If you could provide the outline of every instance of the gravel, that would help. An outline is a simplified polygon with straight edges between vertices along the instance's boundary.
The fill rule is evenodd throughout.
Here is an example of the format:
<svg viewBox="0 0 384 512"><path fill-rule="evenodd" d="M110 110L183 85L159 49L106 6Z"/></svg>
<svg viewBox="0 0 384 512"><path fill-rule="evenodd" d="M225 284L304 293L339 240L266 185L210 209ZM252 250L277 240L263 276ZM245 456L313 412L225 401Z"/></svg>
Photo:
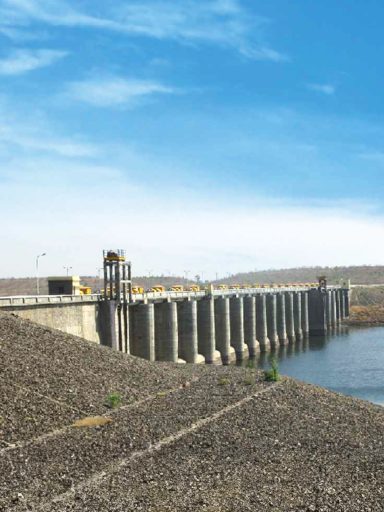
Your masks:
<svg viewBox="0 0 384 512"><path fill-rule="evenodd" d="M22 320L11 315L0 314L0 511L154 511L357 511L384 511L384 408L286 378L277 383L264 383L261 373L249 369L230 367L149 363ZM112 419L100 427L78 428L73 426L74 420L98 414ZM121 407L111 410L104 405L107 394L116 391L122 395Z"/></svg>

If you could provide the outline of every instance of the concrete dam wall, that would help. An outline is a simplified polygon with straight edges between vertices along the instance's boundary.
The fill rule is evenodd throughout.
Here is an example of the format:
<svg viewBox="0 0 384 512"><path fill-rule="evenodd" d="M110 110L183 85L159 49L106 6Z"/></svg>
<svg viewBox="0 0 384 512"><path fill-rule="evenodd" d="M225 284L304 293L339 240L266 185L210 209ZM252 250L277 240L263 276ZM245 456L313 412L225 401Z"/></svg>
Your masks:
<svg viewBox="0 0 384 512"><path fill-rule="evenodd" d="M73 303L51 304L43 304L2 306L0 310L11 312L22 318L30 320L42 325L62 331L66 333L75 335L96 343L103 343L100 335L101 329L100 307L98 302L75 302Z"/></svg>
<svg viewBox="0 0 384 512"><path fill-rule="evenodd" d="M102 300L99 296L76 298L72 297L22 298L0 299L0 308L35 322L149 360L197 363L202 362L211 363L220 360L225 364L234 357L240 360L248 355L252 356L261 351L267 351L310 335L324 335L349 316L349 290L340 288L324 290L313 288L298 291L286 290L249 294L230 293L195 297L189 295L176 298L154 298L150 301L144 299L130 304L124 309L114 300Z"/></svg>

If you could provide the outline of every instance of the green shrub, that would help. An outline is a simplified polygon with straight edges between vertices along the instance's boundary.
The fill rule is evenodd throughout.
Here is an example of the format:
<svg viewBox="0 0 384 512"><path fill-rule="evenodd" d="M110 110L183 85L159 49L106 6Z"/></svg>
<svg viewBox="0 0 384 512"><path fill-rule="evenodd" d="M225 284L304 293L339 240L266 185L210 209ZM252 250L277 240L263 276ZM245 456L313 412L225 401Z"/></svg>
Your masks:
<svg viewBox="0 0 384 512"><path fill-rule="evenodd" d="M271 382L275 382L279 380L280 380L280 376L277 362L275 358L273 357L270 362L271 366L271 368L270 369L265 371L264 374L265 380Z"/></svg>
<svg viewBox="0 0 384 512"><path fill-rule="evenodd" d="M106 404L109 408L113 409L117 407L121 404L122 398L119 392L113 392L108 395L106 399Z"/></svg>

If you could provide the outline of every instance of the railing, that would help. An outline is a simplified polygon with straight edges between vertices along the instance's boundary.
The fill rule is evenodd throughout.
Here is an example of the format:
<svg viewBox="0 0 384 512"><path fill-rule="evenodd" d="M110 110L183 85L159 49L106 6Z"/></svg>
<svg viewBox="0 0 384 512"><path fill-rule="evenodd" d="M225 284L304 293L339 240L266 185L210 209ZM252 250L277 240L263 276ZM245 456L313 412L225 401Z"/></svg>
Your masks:
<svg viewBox="0 0 384 512"><path fill-rule="evenodd" d="M274 293L285 291L306 291L310 289L309 287L300 287L297 286L293 287L282 287L270 288L272 287L254 288L224 289L215 289L211 292L205 290L199 291L175 291L153 292L147 292L140 294L133 294L133 300L138 302L147 300L168 299L191 298L197 298L211 295L214 296L233 296L237 295L242 296L253 294Z"/></svg>
<svg viewBox="0 0 384 512"><path fill-rule="evenodd" d="M95 302L99 300L101 295L97 294L92 294L90 295L50 295L28 296L18 296L0 297L0 307L15 306L27 306L43 304L51 304L72 303Z"/></svg>

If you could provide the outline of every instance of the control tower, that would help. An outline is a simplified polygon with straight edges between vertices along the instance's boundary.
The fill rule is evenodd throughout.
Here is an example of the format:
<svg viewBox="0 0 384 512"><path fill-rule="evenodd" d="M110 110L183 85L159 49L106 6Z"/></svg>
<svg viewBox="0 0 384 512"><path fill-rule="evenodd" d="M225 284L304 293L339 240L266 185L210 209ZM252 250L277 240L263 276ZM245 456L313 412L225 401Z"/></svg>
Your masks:
<svg viewBox="0 0 384 512"><path fill-rule="evenodd" d="M103 295L105 301L114 301L117 308L117 317L118 323L117 328L119 351L128 352L129 335L128 318L128 305L132 300L132 287L131 262L126 261L125 251L121 249L109 249L103 251L104 285L104 290Z"/></svg>

